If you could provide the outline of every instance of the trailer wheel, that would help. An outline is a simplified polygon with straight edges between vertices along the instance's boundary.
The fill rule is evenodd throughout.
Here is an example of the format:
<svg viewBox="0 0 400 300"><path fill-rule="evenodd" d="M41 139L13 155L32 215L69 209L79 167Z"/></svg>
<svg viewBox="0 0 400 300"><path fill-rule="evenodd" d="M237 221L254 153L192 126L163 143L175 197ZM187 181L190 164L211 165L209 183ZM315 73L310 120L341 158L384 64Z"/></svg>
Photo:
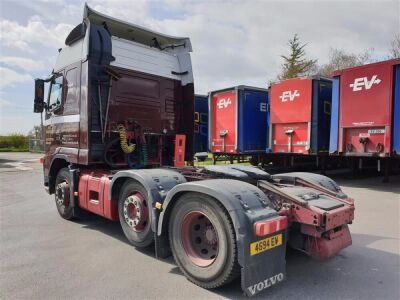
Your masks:
<svg viewBox="0 0 400 300"><path fill-rule="evenodd" d="M72 209L70 205L70 185L71 179L70 174L68 168L62 168L58 173L56 178L55 185L55 201L57 209L61 217L67 220L73 219L73 213Z"/></svg>
<svg viewBox="0 0 400 300"><path fill-rule="evenodd" d="M147 198L147 191L142 185L132 180L126 181L122 187L118 204L119 218L123 231L130 243L137 247L143 248L149 246L153 241L153 234L150 226L151 222L150 204Z"/></svg>
<svg viewBox="0 0 400 300"><path fill-rule="evenodd" d="M252 166L258 166L260 162L259 159L260 158L256 155L252 155L249 161Z"/></svg>
<svg viewBox="0 0 400 300"><path fill-rule="evenodd" d="M210 289L219 287L231 281L240 274L240 268L237 262L237 248L234 230L232 223L227 213L222 206L211 197L197 193L187 193L178 199L170 215L169 230L169 237L172 253L177 264L188 279L201 287Z"/></svg>

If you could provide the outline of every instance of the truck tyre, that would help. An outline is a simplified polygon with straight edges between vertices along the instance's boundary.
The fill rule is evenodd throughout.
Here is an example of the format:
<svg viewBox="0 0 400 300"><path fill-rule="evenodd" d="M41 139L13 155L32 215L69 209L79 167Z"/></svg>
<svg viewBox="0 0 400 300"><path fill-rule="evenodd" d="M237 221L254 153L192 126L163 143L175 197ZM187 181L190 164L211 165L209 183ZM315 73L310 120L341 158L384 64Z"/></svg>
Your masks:
<svg viewBox="0 0 400 300"><path fill-rule="evenodd" d="M55 201L57 209L61 217L67 220L71 220L73 217L73 211L70 205L70 187L71 179L68 167L60 169L57 175L55 183Z"/></svg>
<svg viewBox="0 0 400 300"><path fill-rule="evenodd" d="M151 205L148 200L146 189L142 185L135 181L131 180L127 180L122 187L120 194L118 206L119 218L124 234L132 245L141 248L149 246L153 242L154 238L151 228Z"/></svg>
<svg viewBox="0 0 400 300"><path fill-rule="evenodd" d="M197 193L186 193L178 199L172 210L169 220L169 239L173 255L177 264L188 279L199 286L209 289L216 288L230 282L240 274L240 267L237 261L237 248L234 229L231 221L225 209L213 198L203 194Z"/></svg>

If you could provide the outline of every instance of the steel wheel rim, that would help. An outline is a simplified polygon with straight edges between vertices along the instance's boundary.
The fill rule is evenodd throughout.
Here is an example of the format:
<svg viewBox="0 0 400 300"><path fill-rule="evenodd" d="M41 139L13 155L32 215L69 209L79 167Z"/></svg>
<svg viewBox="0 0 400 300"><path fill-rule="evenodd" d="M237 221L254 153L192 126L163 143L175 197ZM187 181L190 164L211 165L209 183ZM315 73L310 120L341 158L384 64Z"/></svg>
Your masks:
<svg viewBox="0 0 400 300"><path fill-rule="evenodd" d="M56 187L55 195L56 201L57 206L61 209L65 210L69 205L69 186L68 182L64 180L65 181L60 182Z"/></svg>
<svg viewBox="0 0 400 300"><path fill-rule="evenodd" d="M214 225L210 220L207 215L201 212L195 211L189 213L184 217L181 228L181 239L184 250L187 256L194 265L201 267L207 267L214 263L218 255L219 247L219 240L217 232Z"/></svg>
<svg viewBox="0 0 400 300"><path fill-rule="evenodd" d="M142 232L148 227L149 223L149 217L147 201L141 193L136 192L124 199L123 208L123 215L125 223L134 231L138 232Z"/></svg>

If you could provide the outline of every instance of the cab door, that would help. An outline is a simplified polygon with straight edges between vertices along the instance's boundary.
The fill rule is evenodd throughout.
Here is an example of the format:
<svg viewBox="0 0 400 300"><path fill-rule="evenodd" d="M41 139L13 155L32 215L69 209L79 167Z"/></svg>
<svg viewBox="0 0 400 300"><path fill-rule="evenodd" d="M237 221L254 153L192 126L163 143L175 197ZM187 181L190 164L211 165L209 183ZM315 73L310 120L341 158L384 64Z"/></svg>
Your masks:
<svg viewBox="0 0 400 300"><path fill-rule="evenodd" d="M65 155L71 163L77 163L79 147L79 135L80 109L79 105L80 87L80 68L79 64L73 64L65 69L55 73L49 85L46 107L44 126L45 136L45 148L46 156L44 169L49 169L54 157L56 154Z"/></svg>

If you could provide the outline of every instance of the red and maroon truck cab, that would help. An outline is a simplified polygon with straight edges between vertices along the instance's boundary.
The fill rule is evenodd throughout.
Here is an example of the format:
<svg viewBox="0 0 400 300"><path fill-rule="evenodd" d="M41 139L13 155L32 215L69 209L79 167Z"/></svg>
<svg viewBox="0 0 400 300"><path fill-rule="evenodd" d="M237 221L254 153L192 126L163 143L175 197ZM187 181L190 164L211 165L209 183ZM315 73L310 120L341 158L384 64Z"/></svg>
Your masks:
<svg viewBox="0 0 400 300"><path fill-rule="evenodd" d="M133 167L151 167L165 165L174 165L174 150L171 146L176 134L186 135L185 159L190 162L193 158L193 128L185 124L194 124L194 94L193 77L190 59L191 46L189 38L177 38L164 35L105 16L92 10L86 6L82 23L75 28L66 39L66 45L59 51L55 67L49 80L50 86L46 104L45 123L46 142L44 164L44 182L52 194L57 171L69 164L103 167L110 169ZM123 125L127 132L127 138L136 142L137 151L126 159L118 153L120 132L119 125Z"/></svg>

